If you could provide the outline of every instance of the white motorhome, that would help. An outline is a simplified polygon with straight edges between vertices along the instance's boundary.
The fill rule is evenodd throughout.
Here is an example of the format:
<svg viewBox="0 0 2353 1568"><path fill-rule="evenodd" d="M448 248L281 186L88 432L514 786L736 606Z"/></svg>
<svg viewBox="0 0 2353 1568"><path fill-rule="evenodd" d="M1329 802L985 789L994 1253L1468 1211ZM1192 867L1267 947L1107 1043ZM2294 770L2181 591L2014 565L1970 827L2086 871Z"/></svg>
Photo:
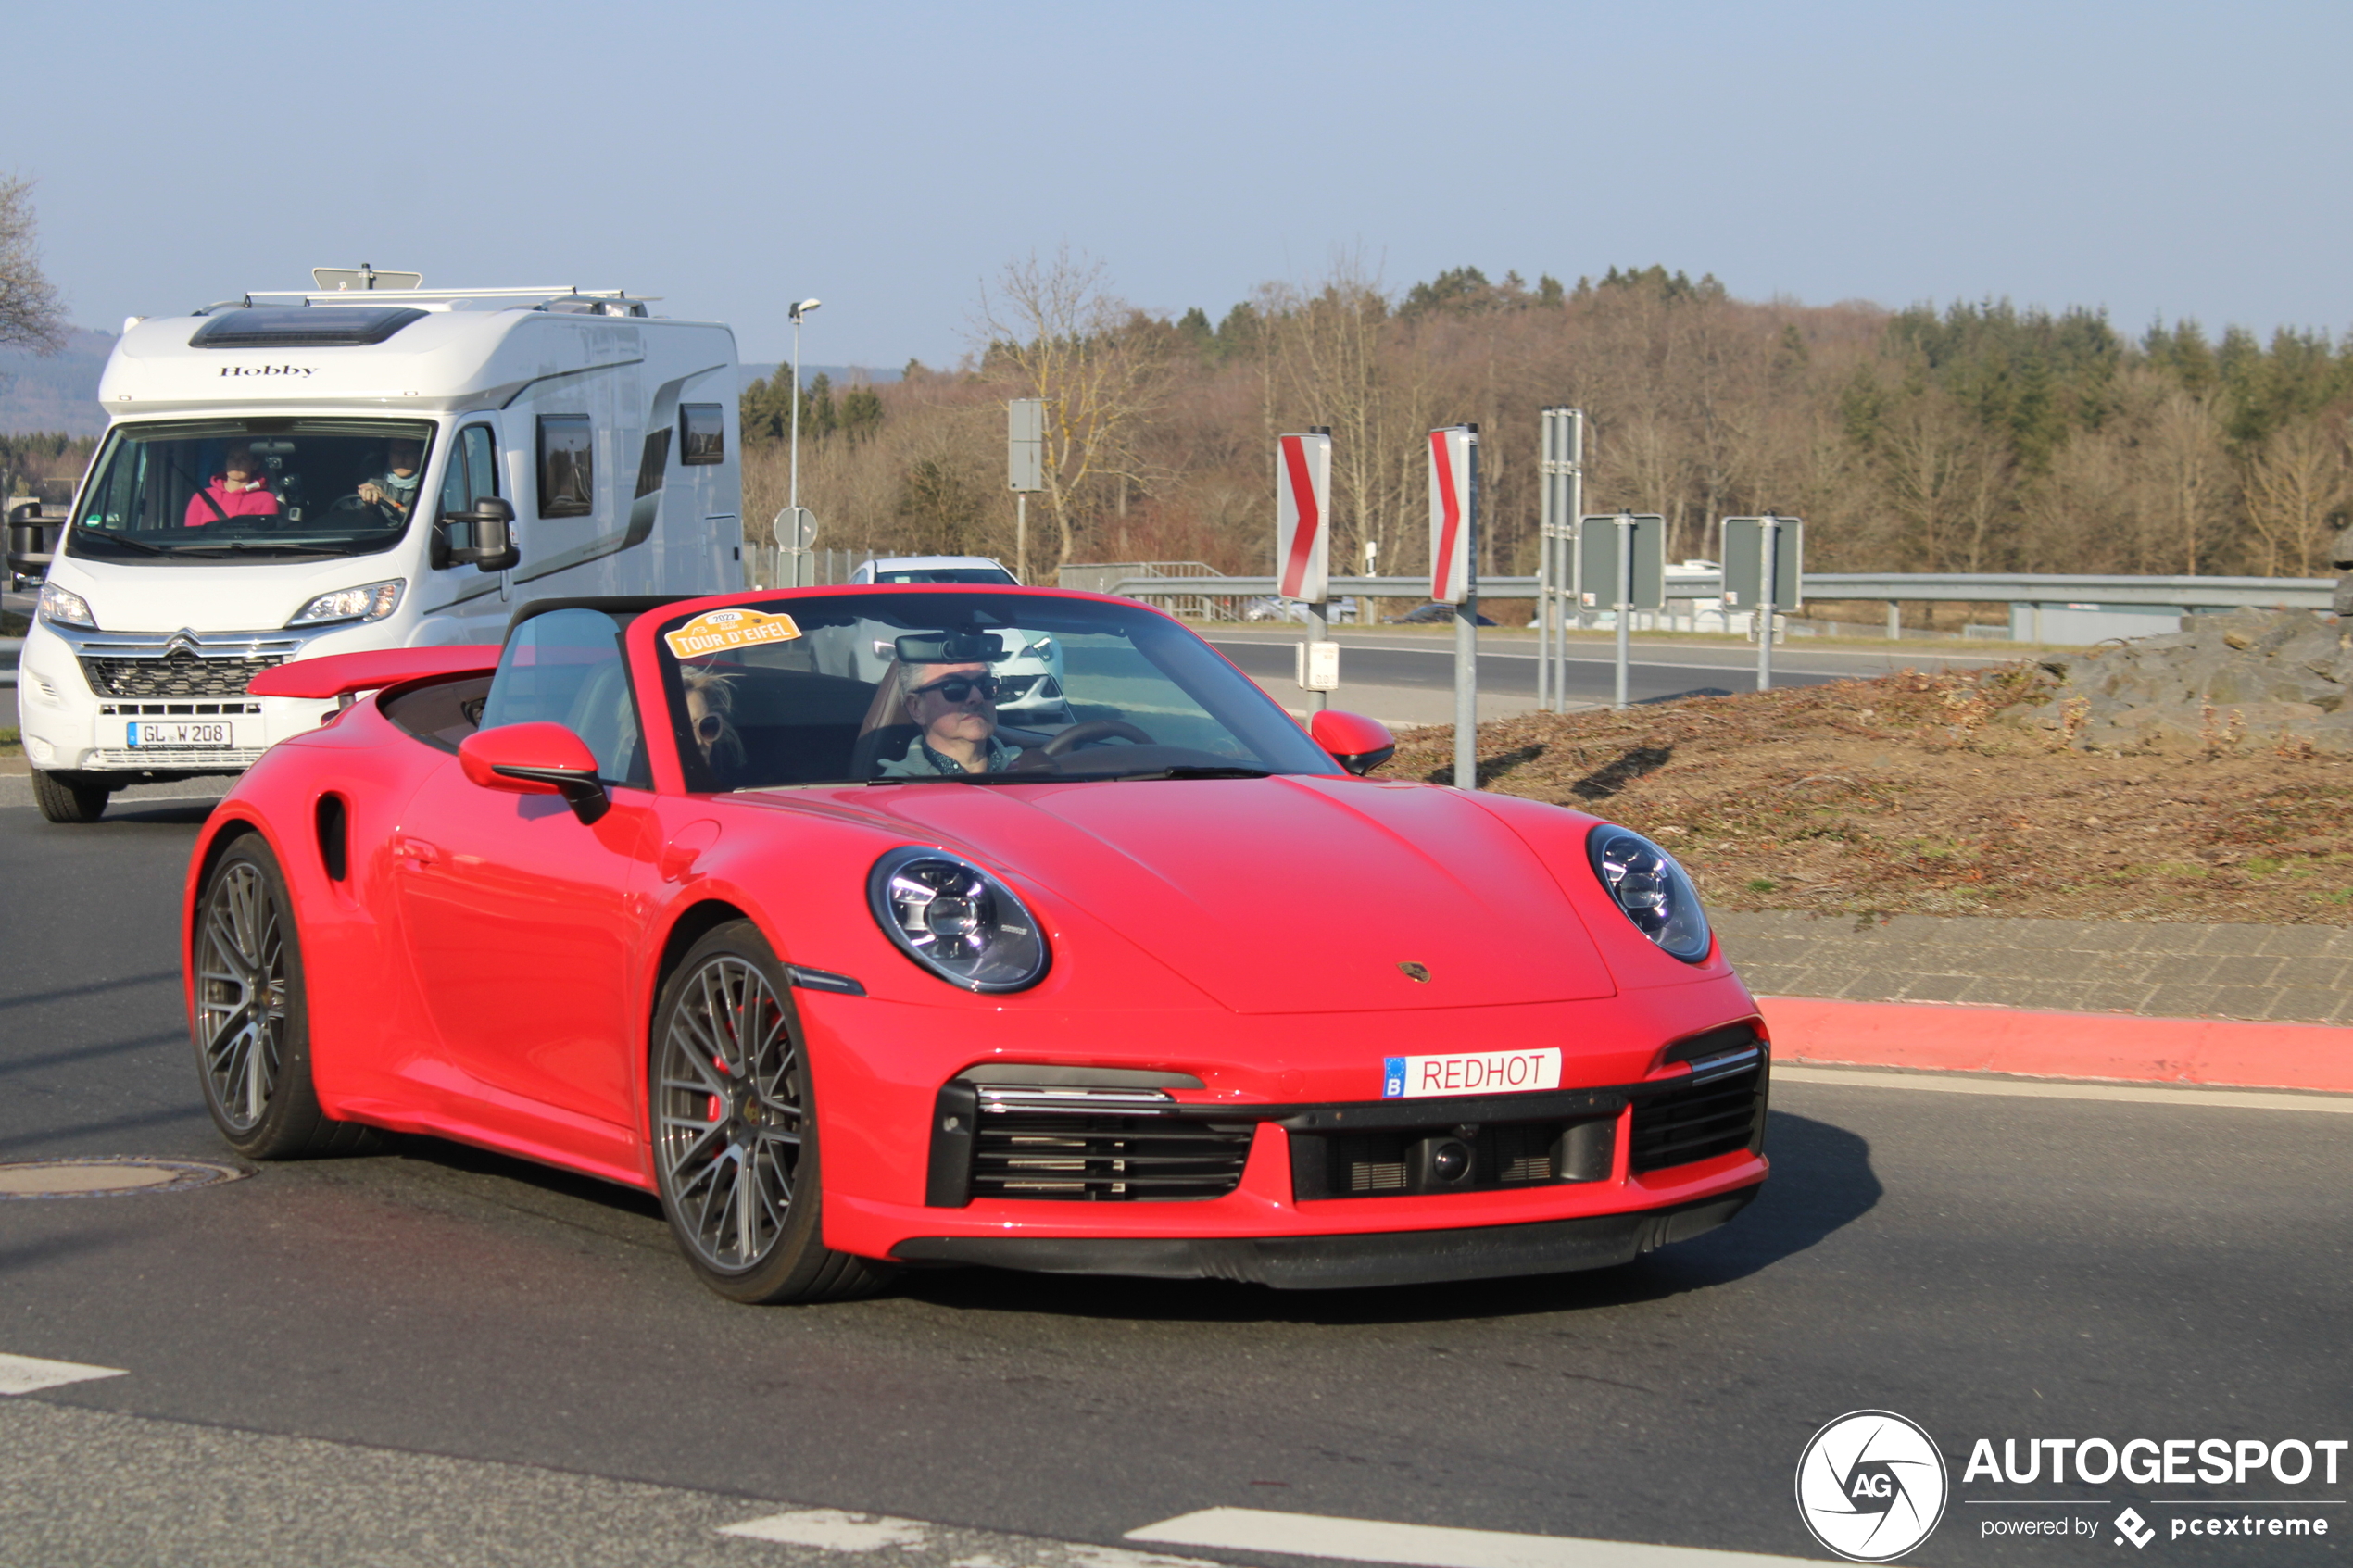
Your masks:
<svg viewBox="0 0 2353 1568"><path fill-rule="evenodd" d="M20 729L40 806L52 822L92 822L125 784L242 771L272 742L318 724L328 706L245 694L255 671L287 659L390 646L499 640L511 611L533 598L721 591L742 585L736 349L727 326L651 317L642 297L567 289L385 290L363 269L360 287L287 295L251 294L185 316L132 320L113 352L100 385L110 423L63 529L19 662Z"/></svg>

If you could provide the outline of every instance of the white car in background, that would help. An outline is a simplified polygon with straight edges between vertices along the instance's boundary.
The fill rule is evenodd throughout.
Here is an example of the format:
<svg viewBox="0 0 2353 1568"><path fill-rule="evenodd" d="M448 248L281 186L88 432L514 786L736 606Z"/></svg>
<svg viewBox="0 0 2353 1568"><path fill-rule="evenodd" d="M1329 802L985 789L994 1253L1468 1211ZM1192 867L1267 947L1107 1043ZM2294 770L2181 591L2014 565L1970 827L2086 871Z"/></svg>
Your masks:
<svg viewBox="0 0 2353 1568"><path fill-rule="evenodd" d="M1052 638L1009 629L995 633L1007 648L1006 658L990 661L1000 684L996 709L1002 721L1024 727L1069 724L1073 720L1063 687L1062 653ZM875 558L858 565L849 579L853 584L955 584L1019 585L1014 576L994 558L975 557L933 556ZM888 656L888 647L877 646L875 680Z"/></svg>
<svg viewBox="0 0 2353 1568"><path fill-rule="evenodd" d="M964 556L932 556L878 558L861 563L852 572L849 582L860 584L906 584L948 583L995 585L1019 585L1013 574L994 558Z"/></svg>

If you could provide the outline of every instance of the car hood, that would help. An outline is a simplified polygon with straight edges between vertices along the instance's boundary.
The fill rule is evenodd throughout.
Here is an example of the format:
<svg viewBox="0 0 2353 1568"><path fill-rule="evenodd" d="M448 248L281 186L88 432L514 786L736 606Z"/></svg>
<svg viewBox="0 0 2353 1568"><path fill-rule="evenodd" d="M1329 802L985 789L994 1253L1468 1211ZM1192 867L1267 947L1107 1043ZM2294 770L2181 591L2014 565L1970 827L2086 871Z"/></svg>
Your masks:
<svg viewBox="0 0 2353 1568"><path fill-rule="evenodd" d="M1140 781L1010 786L921 785L862 791L855 803L915 839L963 850L1115 929L1227 1006L1241 1013L1342 1012L1576 1000L1614 995L1614 979L1556 881L1521 837L1461 793L1425 785L1281 775L1265 780Z"/></svg>

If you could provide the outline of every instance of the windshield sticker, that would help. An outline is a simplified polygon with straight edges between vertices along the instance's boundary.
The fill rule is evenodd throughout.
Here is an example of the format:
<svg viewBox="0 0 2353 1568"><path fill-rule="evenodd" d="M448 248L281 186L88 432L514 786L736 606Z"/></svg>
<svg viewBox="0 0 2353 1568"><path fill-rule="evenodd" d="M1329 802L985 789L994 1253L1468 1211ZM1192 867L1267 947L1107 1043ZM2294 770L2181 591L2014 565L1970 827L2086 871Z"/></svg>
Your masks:
<svg viewBox="0 0 2353 1568"><path fill-rule="evenodd" d="M728 649L798 639L803 634L789 614L768 614L750 608L726 608L706 612L666 634L665 640L674 657L686 659Z"/></svg>

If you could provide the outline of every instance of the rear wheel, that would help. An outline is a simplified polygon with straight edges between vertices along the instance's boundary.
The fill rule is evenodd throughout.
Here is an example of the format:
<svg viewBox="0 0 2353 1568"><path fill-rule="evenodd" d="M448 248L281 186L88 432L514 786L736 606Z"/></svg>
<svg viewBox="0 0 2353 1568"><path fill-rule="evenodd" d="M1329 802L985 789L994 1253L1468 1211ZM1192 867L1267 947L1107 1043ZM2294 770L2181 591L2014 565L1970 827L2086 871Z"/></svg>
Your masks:
<svg viewBox="0 0 2353 1568"><path fill-rule="evenodd" d="M326 1118L319 1107L311 1081L305 980L292 905L274 858L260 837L248 834L224 852L206 881L193 947L196 972L194 1035L208 1110L231 1147L248 1159L271 1160L353 1152L373 1145L374 1130Z"/></svg>
<svg viewBox="0 0 2353 1568"><path fill-rule="evenodd" d="M44 817L50 822L74 824L98 822L106 809L111 791L106 784L82 772L34 771L31 775L34 798Z"/></svg>
<svg viewBox="0 0 2353 1568"><path fill-rule="evenodd" d="M697 1274L717 1294L745 1303L811 1302L871 1293L889 1276L887 1267L823 1246L818 1125L802 1037L781 966L753 923L738 921L711 931L688 952L664 989L650 1051L651 1130L661 1200L679 1246Z"/></svg>

